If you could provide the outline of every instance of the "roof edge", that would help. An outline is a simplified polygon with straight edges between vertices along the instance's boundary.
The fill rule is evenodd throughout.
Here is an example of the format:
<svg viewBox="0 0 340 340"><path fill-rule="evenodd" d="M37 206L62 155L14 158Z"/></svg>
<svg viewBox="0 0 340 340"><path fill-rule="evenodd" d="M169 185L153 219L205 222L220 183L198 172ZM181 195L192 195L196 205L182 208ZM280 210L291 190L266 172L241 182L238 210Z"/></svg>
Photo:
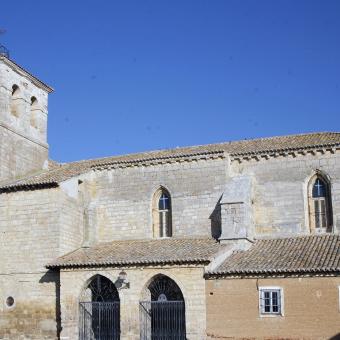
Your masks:
<svg viewBox="0 0 340 340"><path fill-rule="evenodd" d="M335 142L333 143L315 144L302 147L279 148L273 149L269 149L257 151L242 152L236 153L230 153L230 156L235 158L239 157L255 155L267 155L272 153L283 152L296 152L308 150L319 149L323 149L332 147L336 147L340 146L340 142Z"/></svg>
<svg viewBox="0 0 340 340"><path fill-rule="evenodd" d="M220 271L208 272L204 274L205 278L256 278L275 277L279 277L314 276L331 276L340 275L340 268L329 268L325 269L315 268L316 269L285 270L281 270L255 271L257 270L251 271L232 271L226 272Z"/></svg>
<svg viewBox="0 0 340 340"><path fill-rule="evenodd" d="M82 268L86 268L109 267L117 267L146 266L171 264L176 265L199 264L205 265L210 263L212 261L206 259L200 258L195 259L185 260L177 259L171 260L167 260L135 261L123 261L114 263L114 262L91 263L83 264L79 263L69 264L54 264L52 263L45 265L45 268L50 269L61 269Z"/></svg>
<svg viewBox="0 0 340 340"><path fill-rule="evenodd" d="M4 62L7 66L11 67L14 70L20 73L27 78L32 81L32 83L46 91L46 92L51 93L55 90L54 89L45 83L40 80L35 76L29 72L12 60L3 55L0 55L0 60Z"/></svg>
<svg viewBox="0 0 340 340"><path fill-rule="evenodd" d="M59 187L59 184L56 182L49 182L45 183L25 184L9 186L0 188L0 194L5 193L7 193L19 191L27 191L39 189L47 189Z"/></svg>

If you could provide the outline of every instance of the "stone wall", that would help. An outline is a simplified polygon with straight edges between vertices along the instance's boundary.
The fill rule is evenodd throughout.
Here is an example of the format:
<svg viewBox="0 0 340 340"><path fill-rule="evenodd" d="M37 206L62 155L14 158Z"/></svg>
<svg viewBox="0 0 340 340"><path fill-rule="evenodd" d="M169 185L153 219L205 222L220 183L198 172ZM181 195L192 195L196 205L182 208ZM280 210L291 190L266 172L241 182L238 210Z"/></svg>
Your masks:
<svg viewBox="0 0 340 340"><path fill-rule="evenodd" d="M230 170L230 176L252 178L253 191L252 196L252 205L248 212L252 214L252 221L255 231L255 236L269 236L306 234L310 232L309 225L307 194L307 184L309 180L318 169L329 178L331 185L333 216L334 225L337 232L340 230L340 153L323 152L316 152L316 154L297 155L296 157L290 156L279 156L267 159L243 161L240 163L237 161L232 162Z"/></svg>
<svg viewBox="0 0 340 340"><path fill-rule="evenodd" d="M61 255L59 251L68 252L80 246L82 239L82 227L80 223L78 210L74 206L75 201L59 188L42 190L17 192L0 195L0 235L1 239L0 256L0 309L1 313L0 328L0 339L53 339L57 337L57 331L60 305L59 300L59 273L46 270L45 265ZM11 307L7 306L6 301L7 297L13 297L15 304Z"/></svg>
<svg viewBox="0 0 340 340"><path fill-rule="evenodd" d="M11 67L2 59L0 59L0 180L12 179L43 168L44 164L48 158L47 131L47 112L48 94L45 89L40 88L27 77L16 67ZM13 85L18 86L17 95L12 95ZM35 104L31 106L31 100L32 96L36 99Z"/></svg>
<svg viewBox="0 0 340 340"><path fill-rule="evenodd" d="M93 182L92 189L96 193L91 195L91 215L95 215L90 227L97 237L97 241L107 241L117 239L139 239L152 238L152 198L157 189L161 186L165 187L170 193L172 201L172 219L173 235L177 237L198 236L210 237L215 224L213 215L219 200L223 193L226 176L226 169L227 163L223 158L216 160L206 160L131 168L97 171L92 177Z"/></svg>
<svg viewBox="0 0 340 340"><path fill-rule="evenodd" d="M294 235L310 233L307 192L308 181L318 169L329 178L331 186L334 229L337 233L340 227L340 153L321 153L289 156L239 162L233 161L230 167L228 159L202 160L198 161L95 171L79 177L84 181L83 199L82 203L88 226L88 238L92 243L117 239L139 239L152 237L152 198L157 189L162 186L168 190L172 199L172 213L173 233L175 237L192 236L219 237L223 239L234 238Z"/></svg>
<svg viewBox="0 0 340 340"><path fill-rule="evenodd" d="M43 146L21 136L2 126L0 121L0 181L11 179L30 174L42 169L48 157L48 150L47 146Z"/></svg>
<svg viewBox="0 0 340 340"><path fill-rule="evenodd" d="M77 195L77 197L72 197L63 190L61 190L60 195L60 201L59 230L59 238L58 257L72 251L82 246L84 238L84 208L83 201L81 195Z"/></svg>
<svg viewBox="0 0 340 340"><path fill-rule="evenodd" d="M115 283L120 272L123 269L127 274L130 286L129 288L119 290L121 323L121 340L135 340L140 339L139 303L143 296L143 291L153 277L158 274L162 274L166 275L175 281L181 290L185 299L187 340L205 340L206 318L205 285L205 281L203 277L203 267L169 267L166 266L162 267L124 268L91 270L82 270L78 269L61 271L60 275L61 281L61 307L62 325L61 340L70 340L77 339L78 335L79 312L79 298L83 290L94 276L98 274L105 276Z"/></svg>
<svg viewBox="0 0 340 340"><path fill-rule="evenodd" d="M303 278L234 279L206 280L207 317L207 329L208 339L292 339L338 339L340 335L340 326L339 293L340 277L307 277ZM270 316L264 317L259 315L259 296L258 287L277 286L283 288L284 300L284 316Z"/></svg>
<svg viewBox="0 0 340 340"><path fill-rule="evenodd" d="M57 333L59 310L58 301L55 297L59 295L59 277L58 273L41 272L12 272L10 273L5 273L0 276L0 313L1 317L0 322L0 338L18 340L23 339L38 340L47 339L49 340L57 338ZM6 304L7 297L13 297L14 301L14 305L10 307ZM15 261L14 255L12 260Z"/></svg>

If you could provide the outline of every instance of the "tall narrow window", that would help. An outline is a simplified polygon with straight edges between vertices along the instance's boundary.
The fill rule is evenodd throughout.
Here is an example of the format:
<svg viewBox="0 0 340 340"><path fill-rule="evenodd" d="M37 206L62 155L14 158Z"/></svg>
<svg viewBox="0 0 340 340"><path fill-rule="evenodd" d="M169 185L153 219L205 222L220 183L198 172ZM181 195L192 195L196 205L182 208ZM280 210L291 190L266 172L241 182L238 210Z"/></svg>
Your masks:
<svg viewBox="0 0 340 340"><path fill-rule="evenodd" d="M11 102L10 106L11 114L16 117L19 117L21 112L20 99L20 89L17 85L13 85L12 88L12 93Z"/></svg>
<svg viewBox="0 0 340 340"><path fill-rule="evenodd" d="M309 190L309 206L310 222L310 226L312 231L324 231L329 232L331 231L332 223L331 202L329 186L328 182L320 175L315 175L312 179L310 183Z"/></svg>
<svg viewBox="0 0 340 340"><path fill-rule="evenodd" d="M160 230L160 237L170 237L171 235L171 205L170 196L163 192L159 200L159 210Z"/></svg>
<svg viewBox="0 0 340 340"><path fill-rule="evenodd" d="M154 237L171 237L172 235L171 200L170 195L165 188L161 188L154 194L153 209L153 231Z"/></svg>
<svg viewBox="0 0 340 340"><path fill-rule="evenodd" d="M35 96L31 97L30 115L30 123L32 127L38 128L37 123L37 118L38 102Z"/></svg>

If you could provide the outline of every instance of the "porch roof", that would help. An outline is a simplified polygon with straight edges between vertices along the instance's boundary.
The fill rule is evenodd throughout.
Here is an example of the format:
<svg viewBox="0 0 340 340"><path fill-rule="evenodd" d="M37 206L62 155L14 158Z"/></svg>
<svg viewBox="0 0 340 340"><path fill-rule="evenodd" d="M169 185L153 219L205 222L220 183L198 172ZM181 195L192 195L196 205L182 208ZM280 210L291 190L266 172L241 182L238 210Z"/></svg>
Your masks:
<svg viewBox="0 0 340 340"><path fill-rule="evenodd" d="M215 239L201 238L186 238L181 239L173 238L165 239L141 240L123 240L97 244L90 247L83 247L65 255L46 265L48 269L59 268L84 267L107 266L137 265L168 264L208 264L214 257L218 253L223 250L226 246L220 245Z"/></svg>
<svg viewBox="0 0 340 340"><path fill-rule="evenodd" d="M246 251L235 251L228 257L224 261L220 266L206 275L210 276L241 276L262 275L301 274L319 275L340 273L340 235L330 234L325 234L321 235L314 235L258 240Z"/></svg>

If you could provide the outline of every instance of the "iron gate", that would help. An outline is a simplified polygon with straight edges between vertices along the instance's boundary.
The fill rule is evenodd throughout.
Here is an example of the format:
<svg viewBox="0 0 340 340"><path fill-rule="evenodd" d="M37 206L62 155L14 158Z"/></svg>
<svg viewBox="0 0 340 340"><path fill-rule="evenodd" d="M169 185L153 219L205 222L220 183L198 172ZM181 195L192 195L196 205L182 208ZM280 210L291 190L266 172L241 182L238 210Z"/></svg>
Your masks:
<svg viewBox="0 0 340 340"><path fill-rule="evenodd" d="M141 340L186 340L185 319L185 308L184 301L142 301L140 304L140 327L141 325L140 336Z"/></svg>
<svg viewBox="0 0 340 340"><path fill-rule="evenodd" d="M120 302L80 302L79 307L80 318L79 327L79 340L120 340Z"/></svg>

